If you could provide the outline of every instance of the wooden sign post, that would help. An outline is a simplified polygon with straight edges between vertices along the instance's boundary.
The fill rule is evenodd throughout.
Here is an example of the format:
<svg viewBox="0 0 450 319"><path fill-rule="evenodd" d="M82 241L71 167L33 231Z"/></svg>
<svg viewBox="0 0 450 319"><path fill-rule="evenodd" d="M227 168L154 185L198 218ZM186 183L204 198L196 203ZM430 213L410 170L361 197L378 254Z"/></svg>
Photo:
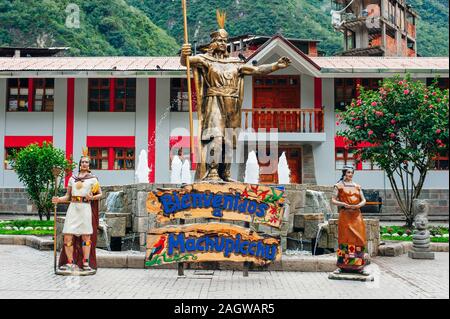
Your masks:
<svg viewBox="0 0 450 319"><path fill-rule="evenodd" d="M244 276L248 276L249 269L251 264L266 265L281 258L280 238L263 234L259 234L250 229L250 224L261 224L280 229L284 213L285 191L284 187L272 186L252 185L240 183L226 183L220 184L198 183L175 189L161 189L149 193L147 199L147 209L149 214L156 215L156 220L163 224L179 219L180 225L172 225L150 230L147 237L147 245L146 266L150 267L165 264L178 263L178 276L184 276L184 263L221 262L244 262ZM185 225L185 220L202 218L219 221L200 224ZM218 222L224 220L245 222L245 227Z"/></svg>
<svg viewBox="0 0 450 319"><path fill-rule="evenodd" d="M240 226L220 223L209 223L207 224L197 224L177 226L168 226L150 231L147 237L147 245L146 266L150 267L157 265L188 262L193 263L218 261L243 262L252 262L258 265L263 266L280 259L281 255L280 243L280 239L266 235L261 235L249 229L244 228Z"/></svg>
<svg viewBox="0 0 450 319"><path fill-rule="evenodd" d="M285 191L284 187L256 185L252 185L240 183L229 183L217 184L199 183L176 189L161 189L155 192L149 193L147 200L147 211L151 214L157 215L157 221L161 223L166 223L176 219L185 219L208 218L224 220L251 222L257 224L261 224L280 229L284 212Z"/></svg>

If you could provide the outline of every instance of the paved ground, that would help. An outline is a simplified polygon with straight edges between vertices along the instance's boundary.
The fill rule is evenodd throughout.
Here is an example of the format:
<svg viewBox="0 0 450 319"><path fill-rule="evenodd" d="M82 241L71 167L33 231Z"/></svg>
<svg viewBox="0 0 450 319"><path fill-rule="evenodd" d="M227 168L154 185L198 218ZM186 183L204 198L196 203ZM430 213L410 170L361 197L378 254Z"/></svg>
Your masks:
<svg viewBox="0 0 450 319"><path fill-rule="evenodd" d="M405 256L394 258L376 258L370 267L377 277L374 283L366 283L328 280L326 273L262 272L251 272L249 278L243 278L241 272L223 271L216 271L208 275L200 275L188 270L186 279L178 279L174 270L99 269L97 275L90 277L63 277L53 275L52 252L41 252L25 246L16 246L0 245L0 298L145 298L194 299L221 298L225 299L248 298L264 299L291 298L418 298L449 298L449 253L437 253L435 261L413 261Z"/></svg>

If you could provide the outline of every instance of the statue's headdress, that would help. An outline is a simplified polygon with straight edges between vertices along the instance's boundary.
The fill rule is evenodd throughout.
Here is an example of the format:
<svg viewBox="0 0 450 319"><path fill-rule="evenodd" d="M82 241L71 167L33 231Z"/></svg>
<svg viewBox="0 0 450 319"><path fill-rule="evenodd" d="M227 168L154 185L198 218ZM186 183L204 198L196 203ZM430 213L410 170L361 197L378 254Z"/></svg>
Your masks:
<svg viewBox="0 0 450 319"><path fill-rule="evenodd" d="M91 161L89 154L89 149L87 147L83 147L82 150L82 155L79 161L79 172L81 168L81 162L83 158L88 158L90 162L90 159ZM91 172L90 169L89 172Z"/></svg>
<svg viewBox="0 0 450 319"><path fill-rule="evenodd" d="M226 18L227 16L226 12L218 10L216 11L217 21L219 28L218 30L211 33L210 35L213 40L219 37L224 38L228 38L228 33L225 29Z"/></svg>
<svg viewBox="0 0 450 319"><path fill-rule="evenodd" d="M89 158L89 151L87 147L83 147L82 150L82 157L80 158L87 158L85 157Z"/></svg>

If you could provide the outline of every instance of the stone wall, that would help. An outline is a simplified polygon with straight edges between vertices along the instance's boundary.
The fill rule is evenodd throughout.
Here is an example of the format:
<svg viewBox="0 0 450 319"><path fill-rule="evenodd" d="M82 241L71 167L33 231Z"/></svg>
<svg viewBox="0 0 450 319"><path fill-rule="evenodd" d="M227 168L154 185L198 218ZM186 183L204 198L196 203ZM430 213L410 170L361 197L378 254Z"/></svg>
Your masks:
<svg viewBox="0 0 450 319"><path fill-rule="evenodd" d="M103 198L100 203L100 212L107 212L106 200L110 192L114 192L123 191L124 206L121 213L130 214L131 224L128 230L136 235L139 247L141 251L145 251L146 237L148 230L158 226L155 219L148 214L146 208L146 200L148 192L155 190L162 187L174 187L173 185L141 184L133 184L135 185L112 186L105 186L101 188L104 194Z"/></svg>
<svg viewBox="0 0 450 319"><path fill-rule="evenodd" d="M37 214L37 210L33 205L26 192L24 188L0 188L0 214L4 213L13 214Z"/></svg>
<svg viewBox="0 0 450 319"><path fill-rule="evenodd" d="M449 190L435 189L423 189L419 199L427 199L430 204L430 209L429 220L432 222L449 222ZM376 218L382 221L403 221L405 220L400 210L392 190L367 190L370 191L378 191L383 203L381 214L368 214L364 215L372 218Z"/></svg>
<svg viewBox="0 0 450 319"><path fill-rule="evenodd" d="M302 148L302 157L303 183L308 184L316 184L315 168L314 161L314 155L312 147L312 145L303 145Z"/></svg>

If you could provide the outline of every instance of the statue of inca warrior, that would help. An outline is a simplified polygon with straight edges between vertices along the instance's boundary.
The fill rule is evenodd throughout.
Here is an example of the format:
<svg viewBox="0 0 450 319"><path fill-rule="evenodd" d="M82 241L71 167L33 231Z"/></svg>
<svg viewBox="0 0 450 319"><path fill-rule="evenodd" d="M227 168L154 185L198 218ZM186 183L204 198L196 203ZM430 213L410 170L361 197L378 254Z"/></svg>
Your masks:
<svg viewBox="0 0 450 319"><path fill-rule="evenodd" d="M225 151L236 149L236 129L241 128L241 112L244 90L244 76L253 75L266 75L289 66L291 62L288 58L284 57L272 64L257 66L251 66L237 58L230 58L227 50L228 34L225 28L226 13L217 12L217 18L220 29L211 34L211 42L206 54L191 56L192 52L190 43L182 46L181 63L184 67L188 58L193 71L197 94L199 124L201 147L200 162L197 168L196 178L205 181L231 181L231 171L232 153ZM230 138L225 132L228 128L233 130L233 134Z"/></svg>

